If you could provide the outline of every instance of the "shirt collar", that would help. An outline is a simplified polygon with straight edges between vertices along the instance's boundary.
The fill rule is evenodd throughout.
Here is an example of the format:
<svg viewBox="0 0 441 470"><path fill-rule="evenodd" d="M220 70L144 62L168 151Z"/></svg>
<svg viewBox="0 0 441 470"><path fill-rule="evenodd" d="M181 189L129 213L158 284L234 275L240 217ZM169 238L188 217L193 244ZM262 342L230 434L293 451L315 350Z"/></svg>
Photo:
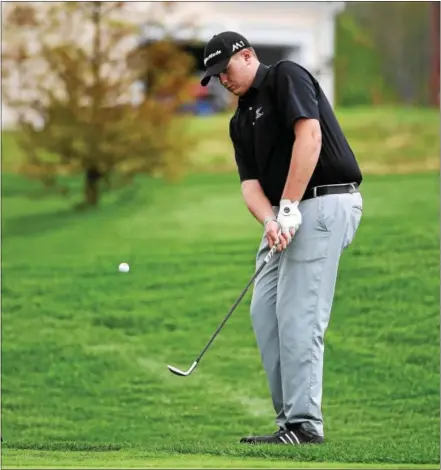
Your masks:
<svg viewBox="0 0 441 470"><path fill-rule="evenodd" d="M259 89L264 79L269 68L270 67L261 63L260 63L258 68L254 79L250 88Z"/></svg>

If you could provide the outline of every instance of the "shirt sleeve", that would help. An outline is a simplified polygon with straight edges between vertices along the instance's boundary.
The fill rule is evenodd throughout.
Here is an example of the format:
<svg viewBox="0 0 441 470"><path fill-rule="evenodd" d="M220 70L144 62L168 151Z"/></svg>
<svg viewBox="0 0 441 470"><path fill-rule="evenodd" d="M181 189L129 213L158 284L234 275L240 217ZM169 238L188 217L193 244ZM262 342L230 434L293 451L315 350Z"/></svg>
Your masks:
<svg viewBox="0 0 441 470"><path fill-rule="evenodd" d="M230 136L234 149L235 158L240 178L240 182L253 179L258 179L258 174L257 169L255 164L253 164L249 156L247 157L246 151L241 144L234 126L234 117L230 122Z"/></svg>
<svg viewBox="0 0 441 470"><path fill-rule="evenodd" d="M278 108L284 115L285 119L290 125L295 123L299 119L303 118L310 119L319 119L319 113L317 91L311 77L304 69L294 62L287 61L281 63L278 67L276 78L276 96Z"/></svg>

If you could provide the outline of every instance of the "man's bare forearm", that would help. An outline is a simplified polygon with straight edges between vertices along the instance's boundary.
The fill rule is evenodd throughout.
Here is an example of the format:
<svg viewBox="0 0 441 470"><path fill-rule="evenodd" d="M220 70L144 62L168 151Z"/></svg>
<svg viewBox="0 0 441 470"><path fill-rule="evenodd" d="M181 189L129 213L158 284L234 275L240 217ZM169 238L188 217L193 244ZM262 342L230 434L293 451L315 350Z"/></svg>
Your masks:
<svg viewBox="0 0 441 470"><path fill-rule="evenodd" d="M302 128L298 129L298 134L293 147L291 162L284 190L281 199L287 199L293 201L299 201L303 198L304 193L316 166L319 156L321 148L321 133L318 124L313 122L309 123L305 122Z"/></svg>
<svg viewBox="0 0 441 470"><path fill-rule="evenodd" d="M271 203L270 202L264 193L258 180L247 180L242 183L242 194L248 209L251 213L260 223L264 222L265 218L274 216Z"/></svg>

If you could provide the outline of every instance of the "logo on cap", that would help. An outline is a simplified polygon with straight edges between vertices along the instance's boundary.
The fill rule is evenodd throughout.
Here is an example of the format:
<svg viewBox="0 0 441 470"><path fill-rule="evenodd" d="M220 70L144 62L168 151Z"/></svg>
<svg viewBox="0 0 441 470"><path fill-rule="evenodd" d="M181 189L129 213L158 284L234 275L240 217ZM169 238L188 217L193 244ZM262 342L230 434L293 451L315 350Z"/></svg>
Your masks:
<svg viewBox="0 0 441 470"><path fill-rule="evenodd" d="M232 50L233 52L241 48L241 47L245 47L245 45L243 41L239 41L234 44L233 43Z"/></svg>
<svg viewBox="0 0 441 470"><path fill-rule="evenodd" d="M216 51L208 55L204 60L204 65L206 65L209 60L222 53L221 49Z"/></svg>

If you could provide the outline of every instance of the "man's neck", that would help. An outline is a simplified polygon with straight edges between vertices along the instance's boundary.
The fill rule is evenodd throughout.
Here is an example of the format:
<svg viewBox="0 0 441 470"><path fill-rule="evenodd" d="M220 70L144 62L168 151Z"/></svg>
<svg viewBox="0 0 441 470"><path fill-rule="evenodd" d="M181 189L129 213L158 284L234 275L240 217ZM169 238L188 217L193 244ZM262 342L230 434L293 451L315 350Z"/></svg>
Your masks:
<svg viewBox="0 0 441 470"><path fill-rule="evenodd" d="M255 83L256 77L259 69L260 63L261 62L257 61L253 64L253 69L250 73L250 84L247 90L244 94L239 97L239 101L245 99L246 97L251 95L252 93L253 84Z"/></svg>
<svg viewBox="0 0 441 470"><path fill-rule="evenodd" d="M257 61L254 64L252 74L251 83L252 85L256 77L257 73L259 69L260 63L261 62Z"/></svg>

